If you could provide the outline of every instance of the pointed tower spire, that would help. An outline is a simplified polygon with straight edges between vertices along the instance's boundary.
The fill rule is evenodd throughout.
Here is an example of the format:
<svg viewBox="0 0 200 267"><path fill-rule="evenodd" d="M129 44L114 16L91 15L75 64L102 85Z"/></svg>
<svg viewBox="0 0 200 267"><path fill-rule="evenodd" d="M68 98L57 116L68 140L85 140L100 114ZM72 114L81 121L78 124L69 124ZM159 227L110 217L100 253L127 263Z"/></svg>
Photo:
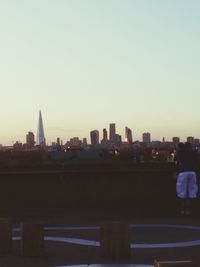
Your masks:
<svg viewBox="0 0 200 267"><path fill-rule="evenodd" d="M44 130L41 111L40 109L39 114L38 126L37 133L37 145L45 145L45 139Z"/></svg>

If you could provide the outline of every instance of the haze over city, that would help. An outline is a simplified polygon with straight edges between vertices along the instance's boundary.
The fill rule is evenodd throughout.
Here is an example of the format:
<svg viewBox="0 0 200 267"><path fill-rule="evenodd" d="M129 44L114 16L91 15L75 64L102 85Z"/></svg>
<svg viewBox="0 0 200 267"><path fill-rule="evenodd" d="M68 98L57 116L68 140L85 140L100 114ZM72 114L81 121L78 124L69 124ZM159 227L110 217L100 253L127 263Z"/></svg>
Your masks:
<svg viewBox="0 0 200 267"><path fill-rule="evenodd" d="M38 111L42 109L47 144L59 137L65 141L71 137L76 136L89 139L90 130L98 129L100 133L104 127L108 129L109 123L116 122L117 131L124 139L124 129L126 125L132 129L134 140L141 139L142 132L150 132L153 140L161 140L163 136L168 141L174 136L178 136L184 140L188 136L200 137L199 101L200 95L199 87L200 83L199 71L200 63L200 39L199 35L200 21L199 12L200 2L195 0L188 1L184 0L167 1L159 0L83 0L41 0L8 0L0 2L0 31L1 35L0 64L1 77L0 82L1 111L0 120L1 126L0 143L9 145L18 140L24 142L27 131L33 131L36 135L38 116Z"/></svg>

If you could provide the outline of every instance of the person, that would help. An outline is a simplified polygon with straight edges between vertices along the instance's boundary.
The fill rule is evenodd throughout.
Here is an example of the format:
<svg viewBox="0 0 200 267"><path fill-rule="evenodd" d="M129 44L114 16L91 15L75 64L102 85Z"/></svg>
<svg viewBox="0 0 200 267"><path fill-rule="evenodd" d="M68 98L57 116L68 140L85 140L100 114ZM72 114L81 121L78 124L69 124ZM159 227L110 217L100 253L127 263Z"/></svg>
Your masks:
<svg viewBox="0 0 200 267"><path fill-rule="evenodd" d="M192 148L192 145L188 142L184 143L186 144L180 143L179 144L176 157L177 163L178 173L176 185L176 189L177 195L180 200L181 210L181 214L184 214L189 215L191 212L191 200L197 198L198 188L196 170L197 156L195 152Z"/></svg>

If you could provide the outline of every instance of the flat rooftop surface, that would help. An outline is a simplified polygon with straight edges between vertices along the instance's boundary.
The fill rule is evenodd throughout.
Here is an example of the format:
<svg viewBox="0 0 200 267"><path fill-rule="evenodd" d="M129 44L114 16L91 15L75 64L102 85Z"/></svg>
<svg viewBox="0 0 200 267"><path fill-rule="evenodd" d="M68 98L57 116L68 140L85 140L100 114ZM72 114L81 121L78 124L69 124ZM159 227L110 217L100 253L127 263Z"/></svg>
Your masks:
<svg viewBox="0 0 200 267"><path fill-rule="evenodd" d="M66 217L68 216L46 218L22 218L13 222L13 232L12 251L6 254L0 256L0 267L56 267L73 266L81 267L85 266L96 267L110 267L112 266L131 267L153 266L154 260L169 261L192 261L200 265L200 218L196 216L183 216L179 215L171 217L128 217L118 220L118 218L98 218L98 216L84 217L75 216ZM103 257L100 250L100 228L105 222L122 221L130 224L131 258L126 260L121 260L117 262ZM25 257L21 256L21 233L20 222L39 222L44 224L45 234L45 254L41 257Z"/></svg>

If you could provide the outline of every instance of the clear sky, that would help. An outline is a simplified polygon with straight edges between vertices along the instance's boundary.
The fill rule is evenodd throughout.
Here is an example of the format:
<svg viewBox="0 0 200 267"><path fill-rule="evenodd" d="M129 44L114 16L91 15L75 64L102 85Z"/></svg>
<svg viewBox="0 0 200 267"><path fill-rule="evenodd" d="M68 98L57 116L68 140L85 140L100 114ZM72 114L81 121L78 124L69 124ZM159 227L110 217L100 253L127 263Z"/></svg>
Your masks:
<svg viewBox="0 0 200 267"><path fill-rule="evenodd" d="M89 138L90 130L98 129L101 133L104 127L108 129L110 123L115 121L117 131L124 139L124 129L126 125L132 129L134 140L141 139L142 133L147 131L151 133L153 140L161 140L164 136L168 141L173 136L180 136L183 140L190 135L200 139L200 73L200 0L0 0L0 90L1 109L0 118L0 144L11 145L13 141L25 142L25 136L28 131L32 131L36 134L39 112L41 108L46 138L49 143L60 137L64 142L70 138L76 136Z"/></svg>

